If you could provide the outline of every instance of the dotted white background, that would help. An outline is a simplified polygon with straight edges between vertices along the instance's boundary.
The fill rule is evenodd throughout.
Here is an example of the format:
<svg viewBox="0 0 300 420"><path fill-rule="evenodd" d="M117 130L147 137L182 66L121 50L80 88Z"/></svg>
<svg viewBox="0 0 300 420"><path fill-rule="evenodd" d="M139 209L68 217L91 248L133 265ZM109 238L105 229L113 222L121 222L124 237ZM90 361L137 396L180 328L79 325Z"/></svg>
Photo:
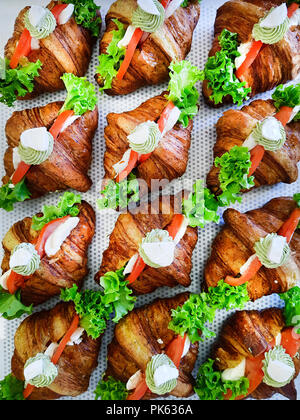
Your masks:
<svg viewBox="0 0 300 420"><path fill-rule="evenodd" d="M134 93L124 97L111 97L99 95L99 128L94 140L93 159L90 175L94 184L90 191L82 196L96 208L96 201L99 195L99 182L104 175L103 164L103 158L105 147L103 132L106 124L106 115L110 112L121 112L133 109L146 100L160 93L167 88L167 84L153 87L146 87ZM216 139L215 124L226 108L214 110L205 105L201 97L201 105L199 115L195 118L189 162L185 178L190 179L205 178L213 162L213 147ZM213 27L217 8L225 2L220 0L202 0L200 21L194 35L192 50L188 58L193 64L203 68L206 61L213 37ZM108 244L108 239L117 218L116 214L97 212L96 234L89 250L89 261L90 275L86 278L85 288L95 288L94 277L100 265L103 252ZM193 255L192 283L189 291L199 293L205 264L209 255L212 242L221 228L222 222L220 226L210 225L199 232L199 241ZM243 204L238 207L240 211L245 211L262 206L270 199L284 195L289 197L300 190L299 180L292 185L279 184L269 188L261 188L244 195ZM7 213L0 209L0 240L14 222L39 212L43 204L55 204L61 194L52 194L40 199L19 204L12 213ZM21 320L8 322L0 318L0 379L10 372L10 363L14 348L13 343L14 334ZM7 39L12 35L14 22L18 12L30 2L26 0L5 0L5 7L2 8L0 16L0 47L2 52ZM114 324L110 323L103 337L102 345L99 357L99 366L92 375L89 391L77 398L83 400L94 399L93 392L106 367L107 344L112 340ZM19 110L36 106L42 106L56 100L64 100L65 95L64 91L56 94L45 94L32 101L21 101L17 103L15 109ZM169 297L186 290L180 286L174 289L161 288L152 294L138 298L137 307L150 302L158 297ZM4 128L7 120L14 111L0 104L1 156L1 162L7 145ZM254 303L249 303L246 309L262 309L273 306L282 306L282 301L275 295L270 297L265 297ZM200 343L198 360L194 373L196 374L199 365L205 361L214 343L213 339ZM99 45L97 41L87 77L94 84L94 75L97 64ZM217 316L212 328L217 334L223 322L230 314L222 310ZM97 4L101 5L101 13L103 19L112 1L110 0L96 0ZM58 297L43 305L40 309L52 308L58 301ZM49 2L36 0L30 4L40 4L45 5ZM4 174L3 165L0 164L0 177ZM269 98L271 93L267 93L261 98ZM0 259L3 254L1 248ZM274 399L281 399L277 395Z"/></svg>

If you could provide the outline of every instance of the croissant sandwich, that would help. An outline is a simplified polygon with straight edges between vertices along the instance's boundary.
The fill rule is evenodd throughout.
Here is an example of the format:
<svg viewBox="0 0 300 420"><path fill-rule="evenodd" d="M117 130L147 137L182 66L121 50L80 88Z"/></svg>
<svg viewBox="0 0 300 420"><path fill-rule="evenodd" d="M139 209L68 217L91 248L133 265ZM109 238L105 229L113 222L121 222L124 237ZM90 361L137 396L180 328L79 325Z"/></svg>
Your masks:
<svg viewBox="0 0 300 420"><path fill-rule="evenodd" d="M146 85L155 85L168 80L169 72L168 68L172 61L179 62L185 59L191 48L193 34L200 16L200 6L198 0L190 0L181 5L175 0L153 0L149 1L125 0L117 0L110 8L106 16L106 31L100 43L100 56L96 79L102 90L111 95L126 95Z"/></svg>
<svg viewBox="0 0 300 420"><path fill-rule="evenodd" d="M293 381L298 376L300 368L299 357L300 340L295 328L287 328L283 312L279 309L273 308L262 311L247 311L237 312L228 320L223 328L211 358L199 369L195 390L201 400L234 399L238 400L248 397L259 399L267 399L278 393L292 400L297 400L297 392Z"/></svg>
<svg viewBox="0 0 300 420"><path fill-rule="evenodd" d="M4 184L1 189L0 200L0 207L11 212L15 203L26 199L39 197L47 193L70 188L83 192L88 191L92 183L87 173L90 167L92 150L92 141L98 126L97 98L93 86L83 78L77 78L70 74L66 74L63 78L69 92L66 102L55 102L45 106L15 112L6 124L6 134L9 146L5 154L4 160L6 175L3 179Z"/></svg>
<svg viewBox="0 0 300 420"><path fill-rule="evenodd" d="M184 304L189 295L185 293L169 299L159 299L148 305L134 310L129 314L116 326L114 337L108 348L108 363L104 381L100 382L96 390L96 396L108 400L109 389L118 386L118 399L127 399L131 400L150 399L170 395L180 398L187 398L193 394L193 379L191 375L198 355L198 343L192 344L187 337L176 336L168 327L171 320L171 311Z"/></svg>
<svg viewBox="0 0 300 420"><path fill-rule="evenodd" d="M2 96L1 101L11 106L16 98L30 99L44 92L53 92L64 89L64 85L61 79L64 73L71 73L77 76L84 76L90 63L94 41L101 31L101 19L98 14L99 7L96 6L93 0L88 0L83 3L77 0L63 0L61 1L51 1L47 7L36 6L26 7L20 12L16 20L13 36L7 43L5 49L5 55L7 62L7 72L6 83L2 82L0 89ZM11 83L13 77L15 84ZM17 84L21 88L16 88ZM26 83L23 82L26 77Z"/></svg>
<svg viewBox="0 0 300 420"><path fill-rule="evenodd" d="M95 213L91 206L73 193L65 193L57 206L44 206L43 213L37 215L32 218L28 217L14 224L3 239L4 257L2 263L3 274L0 280L1 287L0 300L0 308L5 317L10 319L21 315L20 310L27 312L31 309L22 305L40 304L60 293L61 288L68 288L75 284L81 287L84 278L88 273L88 264L87 251L95 232ZM23 302L17 305L13 306L18 301ZM15 300L11 301L13 295Z"/></svg>
<svg viewBox="0 0 300 420"><path fill-rule="evenodd" d="M299 120L300 84L282 89L277 89L273 95L273 100L256 100L239 110L233 110L226 111L217 123L217 139L214 149L215 164L207 176L207 185L213 193L217 194L221 201L225 200L229 190L227 181L229 177L239 182L240 186L237 190L248 191L252 188L264 185L272 185L282 182L290 184L298 180L298 163L300 159L300 125ZM292 101L293 96L297 101ZM244 177L248 179L246 183Z"/></svg>
<svg viewBox="0 0 300 420"><path fill-rule="evenodd" d="M231 286L246 284L250 299L254 300L275 293L283 293L294 287L300 279L300 234L299 230L300 214L300 205L299 194L295 194L294 198L284 197L274 199L261 208L243 214L233 209L228 209L224 214L225 225L214 241L212 247L212 252L205 268L205 287L215 287L222 278Z"/></svg>
<svg viewBox="0 0 300 420"><path fill-rule="evenodd" d="M117 207L121 205L116 196L116 202L114 207L112 201L112 196L121 186L128 194L128 202L136 201L149 190L157 190L162 183L170 181L181 176L185 173L188 161L193 123L193 119L198 112L199 100L199 93L195 85L201 78L201 72L198 68L187 61L171 64L171 78L168 91L145 102L133 111L126 112L119 114L112 113L107 116L108 125L105 129L106 151L104 157L105 179L103 185L102 198L99 202L100 209Z"/></svg>
<svg viewBox="0 0 300 420"><path fill-rule="evenodd" d="M286 2L279 0L269 1L233 0L228 1L219 8L215 23L215 37L204 72L206 80L203 85L203 94L209 105L214 106L226 103L237 103L241 105L243 101L260 93L270 90L279 85L295 79L299 75L300 65L300 50L299 35L300 29L298 3Z"/></svg>
<svg viewBox="0 0 300 420"><path fill-rule="evenodd" d="M182 198L181 194L176 197L161 197L151 203L143 203L139 208L120 215L110 238L109 246L103 254L102 264L99 271L95 277L96 282L101 284L102 278L106 273L115 272L127 280L130 286L136 294L147 294L162 286L174 287L179 284L187 288L191 284L190 274L192 266L192 254L197 242L198 236L196 228L189 226L189 219L181 213L182 209Z"/></svg>
<svg viewBox="0 0 300 420"><path fill-rule="evenodd" d="M24 320L18 329L15 336L15 349L11 364L13 377L20 381L25 389L23 394L25 399L34 400L52 400L64 396L75 397L87 391L91 375L97 366L101 338L93 339L87 335L86 331L79 326L79 318L72 303L60 303L51 310L33 314Z"/></svg>

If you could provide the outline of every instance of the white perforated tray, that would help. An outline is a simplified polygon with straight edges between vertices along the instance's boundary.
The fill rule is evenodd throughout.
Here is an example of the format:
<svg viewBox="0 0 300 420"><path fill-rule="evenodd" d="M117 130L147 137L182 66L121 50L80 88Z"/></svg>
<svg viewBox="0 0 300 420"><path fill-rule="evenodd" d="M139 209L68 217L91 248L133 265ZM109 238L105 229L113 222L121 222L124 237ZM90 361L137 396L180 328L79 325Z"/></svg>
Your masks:
<svg viewBox="0 0 300 420"><path fill-rule="evenodd" d="M96 210L96 200L99 195L99 182L104 175L103 164L103 156L105 148L103 133L106 122L105 116L110 112L121 112L133 109L144 101L160 93L167 88L167 84L154 87L147 87L125 97L117 97L99 96L99 109L100 113L99 128L94 140L93 161L90 173L94 184L91 190L83 195L84 199L92 204ZM213 146L215 142L215 124L226 108L215 110L207 107L201 98L201 106L199 114L195 119L189 163L185 177L191 179L205 178L212 164L213 156ZM189 58L193 64L203 68L207 59L213 37L213 28L216 10L225 1L219 0L202 0L200 21L194 35L193 45ZM96 234L89 252L89 263L90 273L85 283L85 288L95 288L94 277L99 268L103 252L108 244L108 239L117 218L116 214L97 212ZM192 285L189 290L195 293L200 292L200 285L205 263L209 255L212 242L222 226L210 225L200 231L198 244L193 255ZM56 203L60 194L53 194L37 200L19 204L12 213L7 213L0 209L0 241L12 224L41 210L42 205ZM292 195L300 190L300 180L290 186L282 184L269 188L261 188L244 196L243 204L239 206L239 210L244 211L259 207L271 199L284 195ZM0 16L0 52L2 52L7 39L11 36L15 19L19 10L31 3L47 5L47 0L36 1L22 0L5 0L5 7L2 8ZM0 379L10 372L10 362L14 347L13 344L14 334L21 320L8 322L0 318ZM106 367L106 358L107 346L112 338L114 325L111 323L104 335L99 360L99 365L91 379L89 391L78 398L84 400L94 398L93 392ZM62 93L42 95L33 101L20 102L15 106L18 110L35 106L42 106L56 100L64 100L66 94ZM0 177L4 174L2 160L6 146L6 140L4 131L5 123L13 111L0 104L1 155L0 160ZM182 286L174 289L161 288L152 294L138 298L137 306L150 302L155 298L172 296L185 290ZM262 309L273 306L281 306L282 302L277 295L261 299L254 304L249 302L247 309ZM196 373L199 365L205 361L215 340L207 340L200 344L199 358L194 372ZM89 69L88 77L90 81L94 82L95 69L98 63L98 42ZM223 311L218 314L213 327L214 332L218 332L224 320L230 315ZM102 5L101 12L103 19L113 0L96 0L96 4ZM43 305L41 309L51 308L57 303L58 297ZM259 96L268 99L271 93ZM0 259L3 254L1 248ZM192 399L198 399L195 395ZM298 389L300 384L298 379Z"/></svg>

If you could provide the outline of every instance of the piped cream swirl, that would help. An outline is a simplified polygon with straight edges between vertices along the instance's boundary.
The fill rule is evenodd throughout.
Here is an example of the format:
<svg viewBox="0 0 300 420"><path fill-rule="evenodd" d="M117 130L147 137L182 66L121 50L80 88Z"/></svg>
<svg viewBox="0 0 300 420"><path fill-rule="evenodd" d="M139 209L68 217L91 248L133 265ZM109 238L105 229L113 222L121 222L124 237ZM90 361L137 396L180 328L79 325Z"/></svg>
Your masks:
<svg viewBox="0 0 300 420"><path fill-rule="evenodd" d="M159 15L152 14L148 13L139 6L133 13L132 18L132 25L137 28L141 28L144 31L150 33L156 32L163 24L165 19L165 10L161 3L157 0L153 0L158 11L159 11Z"/></svg>

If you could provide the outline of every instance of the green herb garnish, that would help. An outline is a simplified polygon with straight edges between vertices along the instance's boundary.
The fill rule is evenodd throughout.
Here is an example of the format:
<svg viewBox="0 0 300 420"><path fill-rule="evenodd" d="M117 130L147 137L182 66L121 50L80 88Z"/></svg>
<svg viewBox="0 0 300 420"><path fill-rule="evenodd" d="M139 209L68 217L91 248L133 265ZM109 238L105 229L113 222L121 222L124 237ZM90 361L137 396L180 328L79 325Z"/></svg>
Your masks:
<svg viewBox="0 0 300 420"><path fill-rule="evenodd" d="M104 294L103 301L105 305L111 307L111 312L114 312L115 316L113 319L113 322L117 323L129 312L134 308L136 297L132 296L132 290L128 288L128 281L125 280L125 276L123 275L124 269L122 269L115 272L108 272L100 278L100 283L104 290Z"/></svg>
<svg viewBox="0 0 300 420"><path fill-rule="evenodd" d="M187 200L183 200L183 213L187 218L189 222L189 226L194 227L200 226L198 227L204 228L207 223L212 222L218 223L220 218L217 214L218 207L218 202L208 188L203 188L203 180L197 180L193 187L193 192L189 196Z"/></svg>
<svg viewBox="0 0 300 420"><path fill-rule="evenodd" d="M242 189L251 189L254 185L254 176L249 177L248 175L252 164L251 161L251 156L248 148L235 146L230 151L215 159L215 166L220 168L219 181L220 179L220 188L222 189L222 193L218 198L221 207L227 206L236 202L241 202L241 197L238 196Z"/></svg>
<svg viewBox="0 0 300 420"><path fill-rule="evenodd" d="M278 86L272 96L272 98L275 102L274 104L278 111L281 107L285 106L293 108L300 105L300 83L297 84L286 87L282 85ZM300 110L295 117L294 116L293 121L299 121L300 119Z"/></svg>
<svg viewBox="0 0 300 420"><path fill-rule="evenodd" d="M189 125L189 120L194 118L198 114L199 93L195 85L198 81L203 80L204 76L203 71L200 71L197 67L192 65L189 61L184 60L180 62L172 62L170 66L170 80L168 88L169 93L166 98L182 111L178 121L185 127Z"/></svg>
<svg viewBox="0 0 300 420"><path fill-rule="evenodd" d="M215 288L210 287L208 293L192 294L188 300L184 303L182 307L178 307L176 310L172 310L172 319L168 328L178 334L183 335L187 333L192 343L199 341L204 341L202 337L207 338L215 337L215 333L209 330L205 325L207 322L211 323L215 320L216 311L224 309L228 311L232 309L243 309L244 306L249 300L246 283L241 286L231 286L221 280Z"/></svg>
<svg viewBox="0 0 300 420"><path fill-rule="evenodd" d="M98 207L100 210L109 209L125 209L130 203L134 203L138 202L140 198L139 191L139 183L135 175L132 172L127 178L119 183L114 182L113 180L109 180L104 190L101 191L102 197L97 202Z"/></svg>
<svg viewBox="0 0 300 420"><path fill-rule="evenodd" d="M194 2L194 0L184 0L182 4L181 2L181 7L188 7L191 2ZM201 3L201 0L198 0L198 3Z"/></svg>
<svg viewBox="0 0 300 420"><path fill-rule="evenodd" d="M88 111L93 111L98 101L94 85L89 82L85 77L78 77L70 73L65 73L61 78L65 85L67 92L67 97L65 102L60 112L61 113L67 110L73 110L75 115L82 115Z"/></svg>
<svg viewBox="0 0 300 420"><path fill-rule="evenodd" d="M60 218L62 218L68 215L72 217L76 217L79 213L79 208L75 205L81 203L81 196L70 192L65 192L58 202L57 206L43 206L43 211L42 209L43 214L41 217L35 216L32 219L32 229L38 231L42 230L43 227L51 221Z"/></svg>
<svg viewBox="0 0 300 420"><path fill-rule="evenodd" d="M120 381L118 381L111 377L109 377L106 381L102 380L99 382L94 392L95 394L95 400L98 400L99 398L104 401L121 400L126 400L128 395L128 392L126 388L126 384Z"/></svg>
<svg viewBox="0 0 300 420"><path fill-rule="evenodd" d="M0 188L0 207L8 212L13 211L14 207L14 204L18 202L22 202L30 198L31 195L26 185L26 180L25 178L13 187L12 187L11 183L7 183Z"/></svg>
<svg viewBox="0 0 300 420"><path fill-rule="evenodd" d="M9 320L20 318L24 314L30 315L33 310L33 305L28 307L22 304L21 299L21 290L17 291L15 294L11 294L7 292L7 291L0 287L0 313L3 318Z"/></svg>
<svg viewBox="0 0 300 420"><path fill-rule="evenodd" d="M284 315L285 319L285 325L291 327L299 327L298 331L297 329L297 334L300 334L300 288L297 286L284 293L279 295L281 299L283 299L285 303Z"/></svg>
<svg viewBox="0 0 300 420"><path fill-rule="evenodd" d="M8 374L1 382L0 380L0 400L5 401L10 401L25 400L24 395L23 397L24 386L24 382L19 380L14 376L12 374Z"/></svg>
<svg viewBox="0 0 300 420"><path fill-rule="evenodd" d="M198 396L200 400L224 400L225 395L229 392L232 394L229 400L234 400L235 398L243 396L247 396L249 387L249 381L246 377L242 377L240 380L234 381L223 381L221 376L221 372L214 369L214 360L210 359L200 367L197 375L196 384L194 389Z"/></svg>
<svg viewBox="0 0 300 420"><path fill-rule="evenodd" d="M216 105L222 103L223 99L228 95L232 97L234 104L242 105L243 101L248 99L248 95L251 91L251 88L246 88L246 83L238 80L235 74L236 67L235 66L235 58L240 56L238 49L238 38L237 34L224 29L219 38L221 49L220 51L216 52L215 56L209 57L204 70L204 76L205 80L208 80L208 85L212 90L213 92L210 98Z"/></svg>
<svg viewBox="0 0 300 420"><path fill-rule="evenodd" d="M113 322L118 323L120 319L133 309L136 298L132 296L132 291L127 287L128 282L124 280L123 269L115 272L106 273L101 279L101 284L105 291L98 291L86 290L79 293L76 285L69 289L62 290L61 299L66 302L73 301L75 305L75 309L80 318L80 324L91 338L96 339L105 331L107 322L110 318L111 313L115 314Z"/></svg>
<svg viewBox="0 0 300 420"><path fill-rule="evenodd" d="M99 56L99 65L97 68L97 73L100 75L103 82L103 86L100 89L101 92L112 87L112 81L116 76L120 68L122 62L125 56L126 48L118 48L118 43L123 39L126 32L124 25L117 19L113 19L113 21L116 25L118 29L112 32L112 40L107 48L106 53Z"/></svg>
<svg viewBox="0 0 300 420"><path fill-rule="evenodd" d="M28 93L32 93L34 88L34 78L39 76L39 71L43 65L39 60L35 63L30 63L25 66L19 66L15 69L11 69L9 65L9 61L6 59L6 66L5 79L0 79L0 102L10 107L13 106L18 97L25 97Z"/></svg>
<svg viewBox="0 0 300 420"><path fill-rule="evenodd" d="M62 0L62 3L69 4L73 4L75 7L74 11L75 19L76 23L91 31L91 32L94 37L98 37L100 33L101 23L102 22L101 17L97 15L98 10L101 8L95 4L93 0Z"/></svg>

